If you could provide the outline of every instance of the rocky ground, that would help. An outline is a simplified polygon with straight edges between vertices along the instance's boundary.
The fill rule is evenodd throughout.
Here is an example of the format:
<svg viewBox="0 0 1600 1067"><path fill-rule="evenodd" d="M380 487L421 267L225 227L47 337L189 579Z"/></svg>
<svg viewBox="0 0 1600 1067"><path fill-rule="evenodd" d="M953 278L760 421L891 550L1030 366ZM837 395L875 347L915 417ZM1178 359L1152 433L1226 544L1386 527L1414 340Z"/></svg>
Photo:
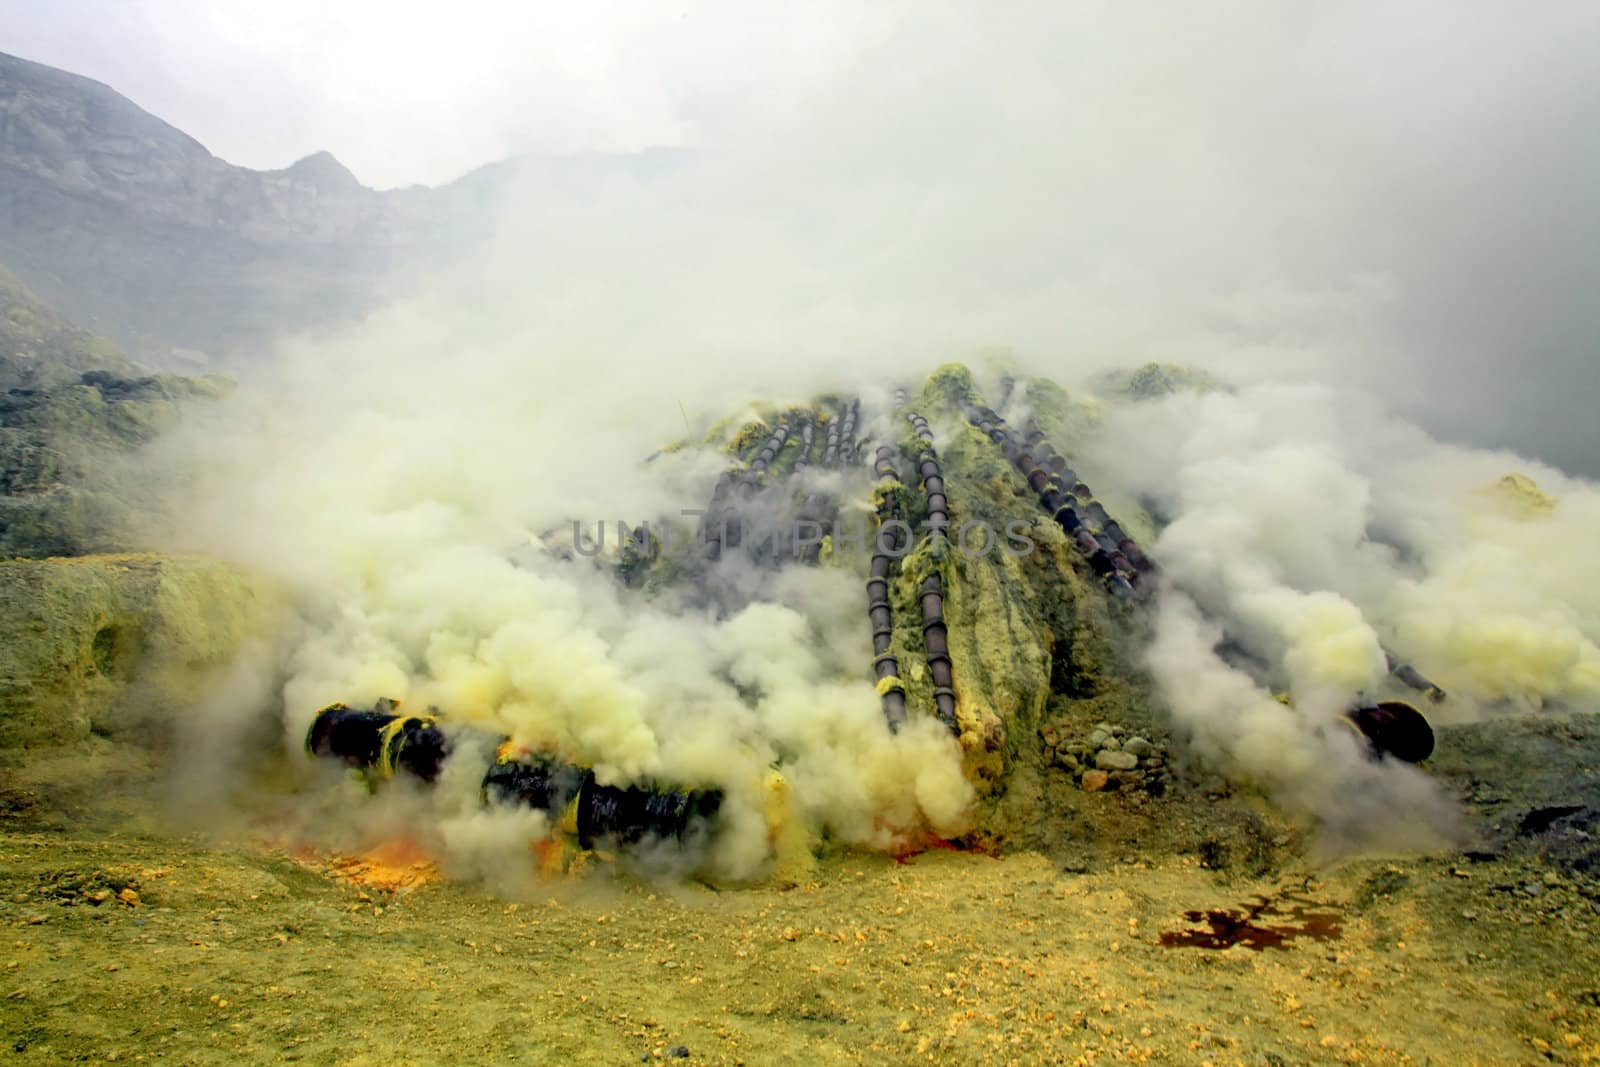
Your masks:
<svg viewBox="0 0 1600 1067"><path fill-rule="evenodd" d="M1595 717L1447 732L1439 759L1446 772L1492 742L1499 760L1457 781L1479 832L1471 849L1428 856L1366 856L1312 865L1263 813L1255 843L1214 833L1213 812L1236 802L1191 791L1082 790L1088 824L1078 848L995 856L941 849L903 858L847 853L828 856L812 881L789 890L640 880L604 863L505 897L435 878L428 865L332 857L286 847L266 802L225 834L177 830L161 770L101 745L9 768L0 827L0 918L8 945L0 971L0 1025L15 1062L622 1063L674 1058L730 1064L870 1062L1319 1064L1600 1062L1600 886L1586 870L1584 808L1540 816L1544 775L1567 777L1594 757ZM1526 759L1541 760L1541 775L1507 775Z"/></svg>

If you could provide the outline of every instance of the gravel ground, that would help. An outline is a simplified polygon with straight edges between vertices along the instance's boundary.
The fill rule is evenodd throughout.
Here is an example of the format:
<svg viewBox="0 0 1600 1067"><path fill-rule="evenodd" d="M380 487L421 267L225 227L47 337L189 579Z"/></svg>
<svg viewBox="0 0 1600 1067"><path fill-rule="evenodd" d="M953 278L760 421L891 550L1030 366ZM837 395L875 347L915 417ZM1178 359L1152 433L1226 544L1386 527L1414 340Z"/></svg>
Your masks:
<svg viewBox="0 0 1600 1067"><path fill-rule="evenodd" d="M71 795L10 790L0 818L0 917L8 943L0 969L0 1027L13 1062L634 1063L653 1058L750 1065L829 1062L1310 1064L1314 1063L1600 1063L1600 886L1532 858L1368 857L1314 869L1289 862L1264 875L1207 869L1197 855L1145 853L1083 866L1024 852L1002 858L939 849L904 859L848 854L824 860L815 881L790 890L644 883L597 863L512 902L473 886L381 876L357 863L293 856L245 831L222 838L165 829L149 805L115 789Z"/></svg>

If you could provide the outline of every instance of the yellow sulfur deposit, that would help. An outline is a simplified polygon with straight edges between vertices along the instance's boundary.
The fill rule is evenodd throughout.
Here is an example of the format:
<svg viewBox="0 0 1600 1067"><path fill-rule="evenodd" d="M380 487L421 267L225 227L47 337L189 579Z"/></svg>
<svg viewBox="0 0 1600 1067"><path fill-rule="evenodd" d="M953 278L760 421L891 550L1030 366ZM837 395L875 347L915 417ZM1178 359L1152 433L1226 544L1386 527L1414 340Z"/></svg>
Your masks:
<svg viewBox="0 0 1600 1067"><path fill-rule="evenodd" d="M283 607L274 590L235 567L213 560L141 554L123 554L0 562L0 676L7 690L0 704L0 746L21 747L78 741L94 733L114 735L172 721L172 710L202 700L249 642L271 638Z"/></svg>

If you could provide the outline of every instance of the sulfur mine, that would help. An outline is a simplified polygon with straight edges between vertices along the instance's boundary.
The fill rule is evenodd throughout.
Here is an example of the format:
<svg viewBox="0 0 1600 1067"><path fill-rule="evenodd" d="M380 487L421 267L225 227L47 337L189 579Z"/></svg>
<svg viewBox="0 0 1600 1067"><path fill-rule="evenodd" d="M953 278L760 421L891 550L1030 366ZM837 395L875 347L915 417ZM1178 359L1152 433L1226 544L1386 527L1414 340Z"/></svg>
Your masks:
<svg viewBox="0 0 1600 1067"><path fill-rule="evenodd" d="M1142 8L1086 4L658 5L60 3L0 6L0 1053L16 1063L617 1064L1600 1064L1600 443L1594 432L1596 306L1594 14L1586 5Z"/></svg>

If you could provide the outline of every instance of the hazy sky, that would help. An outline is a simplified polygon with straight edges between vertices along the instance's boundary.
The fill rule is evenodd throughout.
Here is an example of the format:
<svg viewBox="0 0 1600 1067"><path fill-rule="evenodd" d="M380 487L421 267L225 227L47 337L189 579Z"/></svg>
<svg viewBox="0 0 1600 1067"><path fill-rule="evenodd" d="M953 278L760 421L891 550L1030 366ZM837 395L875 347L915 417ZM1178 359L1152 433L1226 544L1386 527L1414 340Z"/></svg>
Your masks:
<svg viewBox="0 0 1600 1067"><path fill-rule="evenodd" d="M378 187L446 181L482 163L526 151L627 150L693 140L730 109L786 107L876 32L862 4L818 3L769 7L724 2L675 4L608 0L580 3L517 3L465 0L444 4L399 4L378 0L205 0L8 0L0 6L0 49L102 80L199 140L224 160L257 168L278 168L319 149L329 149L367 183Z"/></svg>
<svg viewBox="0 0 1600 1067"><path fill-rule="evenodd" d="M606 293L624 300L616 275L661 265L637 295L718 327L735 348L763 327L798 338L792 318L727 312L728 293L805 303L817 336L898 337L909 347L983 339L1131 358L1207 358L1297 371L1308 353L1321 376L1388 391L1394 404L1446 435L1538 453L1572 470L1600 475L1600 303L1593 294L1600 253L1600 4L1579 0L1517 5L1479 0L1133 5L1122 3L807 3L493 3L465 0L437 6L358 0L128 0L11 0L0 5L0 48L103 80L237 164L274 168L326 148L372 186L438 182L506 155L688 145L726 162L721 187L664 208L656 202L562 206L550 225L571 227L572 256L589 260L608 250Z"/></svg>

